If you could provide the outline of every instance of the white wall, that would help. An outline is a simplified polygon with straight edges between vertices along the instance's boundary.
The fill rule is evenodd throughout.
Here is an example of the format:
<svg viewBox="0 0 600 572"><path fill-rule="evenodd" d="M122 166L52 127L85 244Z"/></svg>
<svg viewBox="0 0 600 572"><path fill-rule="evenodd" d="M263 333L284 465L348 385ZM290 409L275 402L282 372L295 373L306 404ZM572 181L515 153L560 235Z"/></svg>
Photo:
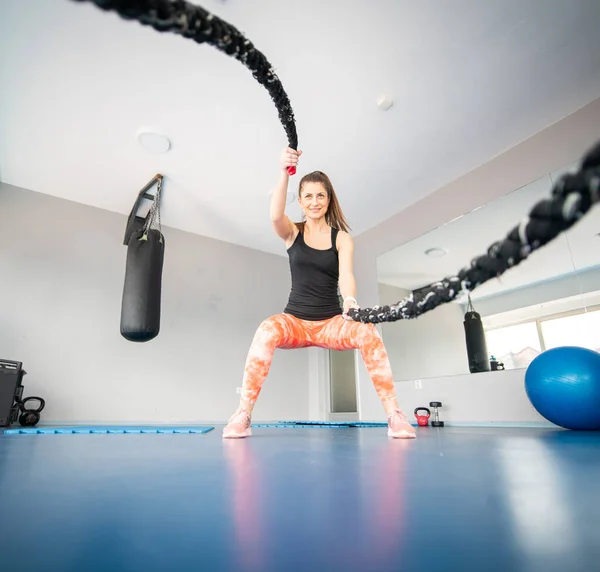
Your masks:
<svg viewBox="0 0 600 572"><path fill-rule="evenodd" d="M433 189L430 195L361 235L355 239L355 272L359 302L363 307L374 306L379 302L376 257L432 229L531 182L566 165L579 161L585 152L600 139L600 98L574 113L494 158L485 164L440 189ZM381 404L375 393L364 364L359 360L357 380L359 400L360 418L366 420L381 418ZM511 408L504 411L500 416L511 416ZM468 407L470 397L467 393L464 398ZM451 377L445 380L452 386Z"/></svg>
<svg viewBox="0 0 600 572"><path fill-rule="evenodd" d="M421 389L416 389L414 382L402 382L396 384L400 406L411 420L415 421L414 408L422 406L429 407L430 401L440 401L443 407L439 409L440 419L451 424L484 424L493 423L536 424L554 426L534 410L527 398L524 387L525 369L478 373L426 379L421 382Z"/></svg>
<svg viewBox="0 0 600 572"><path fill-rule="evenodd" d="M225 421L236 408L246 355L256 328L265 317L283 310L290 290L288 259L163 227L166 242L163 284L161 332L156 339L143 345L126 341L119 333L121 301L127 249L122 243L127 217L0 183L0 358L23 362L28 374L24 377L25 395L39 395L46 399L43 422L82 422L175 423ZM278 351L254 413L255 420L306 418L309 414L309 358L307 350Z"/></svg>

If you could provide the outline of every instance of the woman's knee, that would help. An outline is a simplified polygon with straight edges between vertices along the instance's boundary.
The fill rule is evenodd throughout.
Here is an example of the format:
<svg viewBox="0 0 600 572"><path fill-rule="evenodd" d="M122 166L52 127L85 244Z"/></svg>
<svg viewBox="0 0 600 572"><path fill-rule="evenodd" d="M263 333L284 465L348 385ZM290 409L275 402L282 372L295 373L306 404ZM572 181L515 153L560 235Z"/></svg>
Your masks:
<svg viewBox="0 0 600 572"><path fill-rule="evenodd" d="M381 340L379 332L374 324L368 323L356 323L355 334L356 338L362 341L371 341L375 339Z"/></svg>

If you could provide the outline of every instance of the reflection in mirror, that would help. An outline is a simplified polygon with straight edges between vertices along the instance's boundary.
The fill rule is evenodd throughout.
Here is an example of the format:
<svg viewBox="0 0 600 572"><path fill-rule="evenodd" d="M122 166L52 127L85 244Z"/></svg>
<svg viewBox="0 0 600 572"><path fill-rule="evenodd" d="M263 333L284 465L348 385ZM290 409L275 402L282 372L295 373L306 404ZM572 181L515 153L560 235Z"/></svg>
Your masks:
<svg viewBox="0 0 600 572"><path fill-rule="evenodd" d="M568 345L575 345L584 347L600 352L600 209L592 209L577 225L568 230L565 234L579 287L580 295L578 303L566 308L561 315L542 321L541 332L546 343L546 348Z"/></svg>
<svg viewBox="0 0 600 572"><path fill-rule="evenodd" d="M381 324L382 332L396 381L474 373L493 370L526 368L534 357L546 349L560 345L578 345L600 350L600 314L600 248L600 236L600 213L593 209L582 221L547 245L531 254L527 260L455 301L443 305L413 320ZM505 236L529 211L536 202L549 197L554 182L565 172L576 166L570 165L537 180L383 254L378 259L379 305L394 304L414 291L442 278L455 275L475 257L485 252L490 245ZM473 314L478 324L469 322Z"/></svg>

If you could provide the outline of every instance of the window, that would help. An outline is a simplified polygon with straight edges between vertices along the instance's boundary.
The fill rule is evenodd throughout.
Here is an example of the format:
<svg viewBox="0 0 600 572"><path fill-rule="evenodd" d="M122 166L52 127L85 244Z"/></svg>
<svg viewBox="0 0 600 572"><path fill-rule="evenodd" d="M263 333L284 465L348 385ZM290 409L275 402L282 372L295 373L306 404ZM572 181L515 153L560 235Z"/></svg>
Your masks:
<svg viewBox="0 0 600 572"><path fill-rule="evenodd" d="M562 346L578 346L583 347L597 351L600 351L600 310L596 310L555 318L545 319L540 321L541 327L541 331L546 349Z"/></svg>
<svg viewBox="0 0 600 572"><path fill-rule="evenodd" d="M526 368L536 356L547 349L563 346L580 346L600 352L600 308L596 307L578 310L531 320L510 326L485 329L488 354L504 364L505 369L515 369Z"/></svg>
<svg viewBox="0 0 600 572"><path fill-rule="evenodd" d="M486 332L486 340L488 352L498 360L504 364L505 369L517 369L527 367L534 358L541 353L542 349L541 343L536 323L534 321L492 330Z"/></svg>

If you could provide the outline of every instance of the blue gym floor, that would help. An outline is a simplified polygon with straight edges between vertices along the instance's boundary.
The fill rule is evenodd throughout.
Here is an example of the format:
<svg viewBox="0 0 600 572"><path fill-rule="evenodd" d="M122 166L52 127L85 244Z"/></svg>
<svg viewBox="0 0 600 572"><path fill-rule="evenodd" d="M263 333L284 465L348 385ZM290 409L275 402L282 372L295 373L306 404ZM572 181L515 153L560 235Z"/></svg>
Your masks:
<svg viewBox="0 0 600 572"><path fill-rule="evenodd" d="M388 440L385 428L255 428L251 439L223 441L218 426L207 434L0 435L0 570L36 571L208 571L360 571L589 572L600 569L600 434L547 429L491 428L421 428L416 441Z"/></svg>

